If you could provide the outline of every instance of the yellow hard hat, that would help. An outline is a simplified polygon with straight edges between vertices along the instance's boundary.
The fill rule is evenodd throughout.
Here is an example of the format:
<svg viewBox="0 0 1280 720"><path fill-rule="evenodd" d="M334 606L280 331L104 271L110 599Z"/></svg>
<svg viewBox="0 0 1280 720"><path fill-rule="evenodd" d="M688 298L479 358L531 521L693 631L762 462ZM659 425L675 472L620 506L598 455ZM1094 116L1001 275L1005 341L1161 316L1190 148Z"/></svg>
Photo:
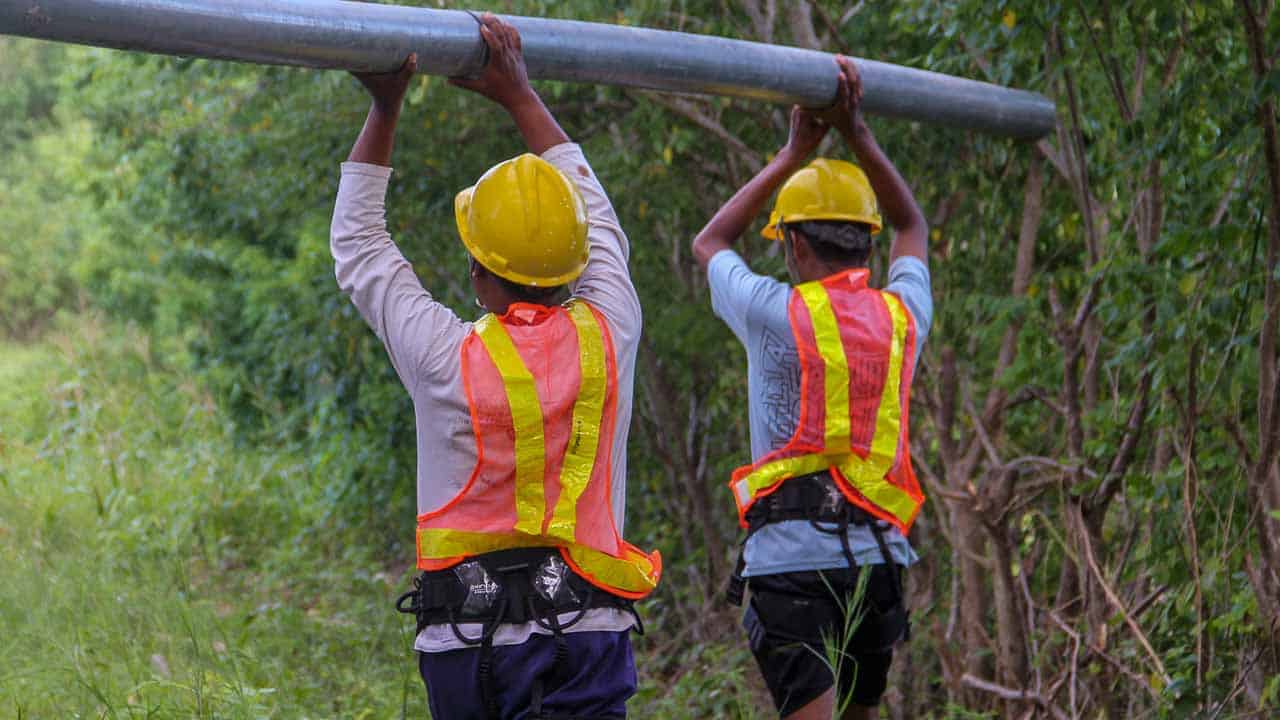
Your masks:
<svg viewBox="0 0 1280 720"><path fill-rule="evenodd" d="M565 284L577 277L585 267L588 259L587 216L584 202L574 183L550 163L535 155L527 153L498 164L482 175L475 185L457 193L454 204L456 224L463 244L479 263L498 276L522 285L549 287Z"/></svg>
<svg viewBox="0 0 1280 720"><path fill-rule="evenodd" d="M873 236L881 230L882 224L875 195L864 172L852 163L819 157L791 176L781 188L767 224L760 234L768 239L781 240L778 224L813 220L861 222L870 225Z"/></svg>

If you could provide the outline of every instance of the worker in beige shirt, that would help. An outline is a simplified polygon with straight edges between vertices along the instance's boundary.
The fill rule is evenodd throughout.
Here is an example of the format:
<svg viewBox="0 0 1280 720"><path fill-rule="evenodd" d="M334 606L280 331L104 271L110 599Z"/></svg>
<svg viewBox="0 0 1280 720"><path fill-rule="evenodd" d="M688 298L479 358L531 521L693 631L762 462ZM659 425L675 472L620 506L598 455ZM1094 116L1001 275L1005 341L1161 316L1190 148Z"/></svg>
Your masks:
<svg viewBox="0 0 1280 720"><path fill-rule="evenodd" d="M457 196L454 213L462 241L470 253L470 281L485 315L472 323L462 319L428 293L386 230L384 207L394 135L405 90L417 66L413 55L397 73L357 76L374 98L365 124L343 168L330 235L337 280L384 345L414 404L417 427L418 567L424 571L397 606L419 620L415 646L434 718L625 717L625 701L635 692L636 678L628 632L639 623L630 602L651 592L660 574L660 558L623 542L627 441L642 312L627 267L629 244L608 198L577 145L572 143L528 83L517 31L487 13L480 22L490 58L480 78L450 81L498 102L509 112L532 153L500 163Z"/></svg>

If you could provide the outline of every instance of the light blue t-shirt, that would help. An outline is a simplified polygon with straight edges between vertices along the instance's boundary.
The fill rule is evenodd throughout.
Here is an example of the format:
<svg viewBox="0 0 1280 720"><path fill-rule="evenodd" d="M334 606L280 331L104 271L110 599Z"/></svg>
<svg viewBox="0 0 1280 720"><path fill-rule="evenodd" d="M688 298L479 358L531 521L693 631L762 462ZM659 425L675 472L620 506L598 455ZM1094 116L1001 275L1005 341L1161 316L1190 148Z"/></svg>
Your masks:
<svg viewBox="0 0 1280 720"><path fill-rule="evenodd" d="M797 428L800 393L800 363L787 312L792 285L753 272L736 252L724 249L713 257L707 269L713 310L729 327L747 349L748 363L750 443L753 462L788 443ZM804 519L767 524L748 539L744 551L747 576L841 568L847 566L838 535L818 531ZM916 361L932 324L933 308L928 267L916 257L904 256L891 263L886 289L901 298L916 323ZM884 558L869 526L851 526L847 532L850 548L858 564L880 564ZM895 528L883 523L885 541L896 564L911 565L918 559L906 538Z"/></svg>

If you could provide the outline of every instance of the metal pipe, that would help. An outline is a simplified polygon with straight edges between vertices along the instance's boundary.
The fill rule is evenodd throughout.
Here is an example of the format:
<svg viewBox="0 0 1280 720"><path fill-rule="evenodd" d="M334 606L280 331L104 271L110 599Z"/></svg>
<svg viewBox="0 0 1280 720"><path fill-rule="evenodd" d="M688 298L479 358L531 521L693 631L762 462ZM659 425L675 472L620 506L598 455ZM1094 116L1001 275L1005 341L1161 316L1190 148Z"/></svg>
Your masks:
<svg viewBox="0 0 1280 720"><path fill-rule="evenodd" d="M352 71L390 71L410 52L418 52L420 71L443 76L474 75L482 68L484 54L475 19L466 12L331 0L0 0L0 34L162 54ZM836 77L830 53L695 34L556 19L510 17L521 33L529 75L534 78L610 84L673 92L712 94L815 107L829 105L836 93ZM1028 139L1040 138L1055 126L1055 104L1037 93L864 59L856 59L864 83L864 109L869 113Z"/></svg>

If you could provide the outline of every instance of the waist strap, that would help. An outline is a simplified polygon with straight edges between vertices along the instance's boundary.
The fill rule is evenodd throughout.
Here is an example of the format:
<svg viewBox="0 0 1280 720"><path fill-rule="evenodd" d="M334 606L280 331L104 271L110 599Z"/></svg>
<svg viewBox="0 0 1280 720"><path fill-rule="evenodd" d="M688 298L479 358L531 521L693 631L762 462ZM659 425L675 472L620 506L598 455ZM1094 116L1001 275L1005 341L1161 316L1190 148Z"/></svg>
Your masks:
<svg viewBox="0 0 1280 720"><path fill-rule="evenodd" d="M414 581L415 589L397 599L396 610L417 616L417 633L429 625L447 623L458 640L467 645L479 646L478 671L482 697L489 720L500 718L493 668L493 636L501 624L535 622L552 633L556 643L555 655L550 669L533 680L531 718L552 718L541 711L544 684L558 684L567 668L566 657L569 648L563 632L578 622L594 607L615 607L628 610L635 617L638 634L643 634L643 626L631 600L615 596L597 588L572 571L555 548L522 548L481 554L446 570L422 572ZM481 623L481 633L475 637L466 637L459 626L463 622ZM561 624L560 615L567 612L576 612L572 619ZM592 720L585 717L574 716L565 720Z"/></svg>
<svg viewBox="0 0 1280 720"><path fill-rule="evenodd" d="M829 470L788 478L774 492L757 500L746 515L748 527L736 564L725 591L726 601L735 606L741 606L745 589L745 543L750 536L769 524L791 520L806 520L817 531L838 536L847 565L852 571L856 565L847 537L847 529L851 526L869 526L881 553L883 562L891 567L894 563L883 534L887 526L865 511L849 502L837 485ZM835 524L835 528L825 527L819 523Z"/></svg>
<svg viewBox="0 0 1280 720"><path fill-rule="evenodd" d="M478 644L501 623L521 624L535 620L549 629L564 629L575 623L592 607L614 607L634 612L632 601L602 591L577 575L564 562L556 548L522 548L482 554L445 570L422 572L414 581L414 589L400 597L396 604L397 610L417 616L419 632L429 624L450 624L459 640L467 644ZM485 632L478 638L464 637L456 625L467 622L484 624ZM562 625L557 621L560 614L578 611L578 617Z"/></svg>
<svg viewBox="0 0 1280 720"><path fill-rule="evenodd" d="M749 536L766 525L778 522L801 519L816 523L845 523L856 526L871 525L874 529L879 525L879 521L862 509L847 501L828 469L819 472L795 477L784 481L779 488L772 493L756 501L746 516Z"/></svg>

